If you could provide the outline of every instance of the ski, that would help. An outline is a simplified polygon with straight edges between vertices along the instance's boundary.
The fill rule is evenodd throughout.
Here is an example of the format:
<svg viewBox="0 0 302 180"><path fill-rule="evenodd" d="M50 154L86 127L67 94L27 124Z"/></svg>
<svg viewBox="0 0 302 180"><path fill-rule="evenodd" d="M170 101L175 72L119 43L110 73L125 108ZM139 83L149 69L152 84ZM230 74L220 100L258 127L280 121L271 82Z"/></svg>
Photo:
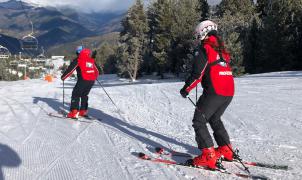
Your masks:
<svg viewBox="0 0 302 180"><path fill-rule="evenodd" d="M91 122L95 120L100 121L100 119L97 119L90 116L86 116L82 117L82 116L78 118L67 118L65 114L59 113L60 114L52 113L47 113L48 116L58 118L71 120L75 121L84 122Z"/></svg>
<svg viewBox="0 0 302 180"><path fill-rule="evenodd" d="M175 156L184 157L193 158L193 155L192 154L183 152L175 151L171 150L173 151L167 151L163 148L159 147L156 147L155 150L156 153L161 155L172 156L170 157Z"/></svg>
<svg viewBox="0 0 302 180"><path fill-rule="evenodd" d="M282 170L290 170L290 168L286 165L281 165L273 164L258 162L247 161L243 161L241 162L245 165L259 167L267 168L271 169ZM193 155L189 153L180 152L176 151L167 151L160 147L156 147L155 149L156 153L163 155L172 156L176 156L191 157L192 159ZM233 161L225 161L227 162L231 162L240 163L238 159L234 159ZM241 158L238 155L236 156L239 158Z"/></svg>
<svg viewBox="0 0 302 180"><path fill-rule="evenodd" d="M171 160L168 160L160 158L155 158L147 156L145 153L140 152L139 154L138 152L138 157L143 160L149 161L157 163L161 163L163 164L170 165L181 166L189 168L195 168L201 170L205 170L222 173L247 179L262 180L268 180L269 178L265 176L264 176L249 174L236 173L227 171L222 165L221 163L219 167L219 168L214 169L210 169L205 167L199 167L193 166L187 163L179 163L175 161Z"/></svg>

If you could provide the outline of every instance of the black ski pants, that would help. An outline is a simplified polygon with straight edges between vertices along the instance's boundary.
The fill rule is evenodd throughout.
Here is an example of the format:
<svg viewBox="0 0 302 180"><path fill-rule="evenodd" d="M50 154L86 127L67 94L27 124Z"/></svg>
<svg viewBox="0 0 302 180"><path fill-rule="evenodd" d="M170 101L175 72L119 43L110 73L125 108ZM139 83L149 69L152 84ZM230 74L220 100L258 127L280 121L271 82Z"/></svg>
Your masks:
<svg viewBox="0 0 302 180"><path fill-rule="evenodd" d="M233 97L228 97L215 95L211 95L204 93L199 99L197 103L197 107L195 110L193 121L193 126L195 133L196 137L195 138L197 142L199 149L208 148L214 146L213 140L207 127L208 122L213 130L214 139L219 146L230 144L229 136L221 120L221 117L228 106L232 100Z"/></svg>
<svg viewBox="0 0 302 180"><path fill-rule="evenodd" d="M71 102L70 110L75 110L73 109L82 110L87 110L88 108L88 95L95 82L96 81L92 81L78 80L74 88L73 89L72 93ZM81 101L81 105L79 108L79 104Z"/></svg>

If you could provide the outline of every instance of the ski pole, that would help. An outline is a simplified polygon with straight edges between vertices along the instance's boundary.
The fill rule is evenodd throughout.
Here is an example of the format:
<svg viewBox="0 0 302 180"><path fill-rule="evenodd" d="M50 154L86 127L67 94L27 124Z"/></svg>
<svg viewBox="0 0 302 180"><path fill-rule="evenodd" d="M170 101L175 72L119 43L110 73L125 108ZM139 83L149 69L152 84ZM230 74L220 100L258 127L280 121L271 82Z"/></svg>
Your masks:
<svg viewBox="0 0 302 180"><path fill-rule="evenodd" d="M250 173L249 168L248 167L243 164L245 163L243 163L241 158L237 158L238 160L244 168L244 170L248 172L249 175ZM224 138L222 138L225 144L227 144L227 146L232 152L232 153L236 155L236 154L233 150L226 142ZM198 111L198 107L197 106L189 96L188 98L195 107ZM206 116L202 113L202 116L207 120Z"/></svg>
<svg viewBox="0 0 302 180"><path fill-rule="evenodd" d="M196 105L197 103L198 90L197 87L199 86L196 86Z"/></svg>
<svg viewBox="0 0 302 180"><path fill-rule="evenodd" d="M103 90L106 94L112 103L116 108L116 109L120 111L119 109L112 99L107 92L103 86L99 81L97 78L96 80L100 86L101 86Z"/></svg>
<svg viewBox="0 0 302 180"><path fill-rule="evenodd" d="M242 160L237 153L235 153L231 147L230 148L229 144L228 144L224 141L226 140L222 138L224 142L227 146L232 152L236 157L237 160L241 163L244 168L244 170L248 172L248 174L251 174L248 167L244 165L244 162L243 164Z"/></svg>
<svg viewBox="0 0 302 180"><path fill-rule="evenodd" d="M188 97L188 98L195 107L197 108L197 106L196 105L190 97Z"/></svg>
<svg viewBox="0 0 302 180"><path fill-rule="evenodd" d="M65 109L64 110L65 99L65 90L64 79L63 82L63 112Z"/></svg>

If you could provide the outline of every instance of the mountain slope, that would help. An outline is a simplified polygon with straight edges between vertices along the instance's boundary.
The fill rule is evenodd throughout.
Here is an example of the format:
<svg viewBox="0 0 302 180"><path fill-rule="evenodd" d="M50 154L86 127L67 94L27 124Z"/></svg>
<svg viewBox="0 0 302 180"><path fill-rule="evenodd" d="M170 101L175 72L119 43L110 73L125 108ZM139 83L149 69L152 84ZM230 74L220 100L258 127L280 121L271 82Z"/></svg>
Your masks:
<svg viewBox="0 0 302 180"><path fill-rule="evenodd" d="M21 5L20 1L14 0L7 0L9 1L2 2L0 3L0 7L7 9L16 10L22 10L22 5L24 9L30 9L33 5L34 4L25 3L27 2L22 2L22 3Z"/></svg>
<svg viewBox="0 0 302 180"><path fill-rule="evenodd" d="M90 14L84 13L80 13L74 10L65 8L63 9L59 9L52 7L43 7L27 3L23 3L24 11L19 1L13 0L0 3L0 33L19 39L31 33L31 26L27 15L33 23L34 27L34 35L39 41L41 47L42 45L46 49L55 45L76 41L80 39L92 36L96 36L119 30L120 26L120 20L123 16L123 13L94 13ZM0 44L4 42L0 42Z"/></svg>
<svg viewBox="0 0 302 180"><path fill-rule="evenodd" d="M8 48L11 54L17 54L22 51L21 48L20 42L19 39L14 38L9 36L3 35L5 34L0 34L0 45L4 46L4 47Z"/></svg>
<svg viewBox="0 0 302 180"><path fill-rule="evenodd" d="M69 55L74 55L74 48L80 45L84 45L85 47L93 49L98 47L103 43L115 44L116 45L118 41L119 36L119 32L113 32L111 33L110 33L98 36L94 36L82 39L77 41L65 43L66 44L62 44L55 46L54 46L49 49L48 50L47 54L49 55L53 54L60 55L68 56Z"/></svg>
<svg viewBox="0 0 302 180"><path fill-rule="evenodd" d="M189 168L170 166L141 160L137 158L137 152L144 152L158 158L153 149L159 146L196 155L200 153L196 146L192 124L194 108L190 102L179 95L179 89L185 84L176 79L172 80L141 79L135 84L131 84L126 80L120 79L112 75L106 75L99 78L112 99L117 105L120 111L117 110L100 87L96 84L90 93L89 115L100 118L100 121L77 121L48 117L47 112L57 113L62 105L62 84L60 80L50 83L40 80L34 80L10 82L0 82L1 101L0 126L0 179L90 179L131 180L148 179L164 180L168 179L179 180L207 179L212 180L226 180L243 179L224 174L208 171ZM236 94L231 104L223 115L222 119L230 135L233 146L239 148L241 156L248 160L290 165L293 169L288 171L264 169L250 166L250 171L255 174L262 174L274 179L302 179L302 143L301 139L302 133L301 101L300 97L302 89L302 72L281 72L236 78ZM66 80L65 85L65 102L69 102L72 88L75 84L75 80ZM225 163L226 168L234 172L243 173L241 166L230 163ZM172 158L180 163L185 158ZM191 93L192 99L196 93ZM68 109L69 103L64 108Z"/></svg>

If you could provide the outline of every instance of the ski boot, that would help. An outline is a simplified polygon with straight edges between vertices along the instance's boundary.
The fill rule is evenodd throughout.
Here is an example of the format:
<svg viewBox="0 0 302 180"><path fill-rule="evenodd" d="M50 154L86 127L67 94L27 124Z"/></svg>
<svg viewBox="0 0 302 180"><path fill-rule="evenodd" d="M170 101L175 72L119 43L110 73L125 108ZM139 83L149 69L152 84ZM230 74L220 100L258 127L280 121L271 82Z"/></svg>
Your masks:
<svg viewBox="0 0 302 180"><path fill-rule="evenodd" d="M72 110L67 114L67 118L77 119L79 114L79 111L75 109L73 110Z"/></svg>
<svg viewBox="0 0 302 180"><path fill-rule="evenodd" d="M191 160L192 165L198 167L205 167L213 170L219 168L218 166L217 168L217 162L218 158L216 156L214 147L209 147L211 148L206 148L202 149L202 154L198 156Z"/></svg>
<svg viewBox="0 0 302 180"><path fill-rule="evenodd" d="M88 111L86 110L80 110L79 112L79 116L86 117L88 117Z"/></svg>
<svg viewBox="0 0 302 180"><path fill-rule="evenodd" d="M233 150L232 151L232 147L229 143L229 145L220 146L217 148L215 148L215 151L217 158L223 157L225 161L226 160L229 161L233 161L234 157Z"/></svg>

